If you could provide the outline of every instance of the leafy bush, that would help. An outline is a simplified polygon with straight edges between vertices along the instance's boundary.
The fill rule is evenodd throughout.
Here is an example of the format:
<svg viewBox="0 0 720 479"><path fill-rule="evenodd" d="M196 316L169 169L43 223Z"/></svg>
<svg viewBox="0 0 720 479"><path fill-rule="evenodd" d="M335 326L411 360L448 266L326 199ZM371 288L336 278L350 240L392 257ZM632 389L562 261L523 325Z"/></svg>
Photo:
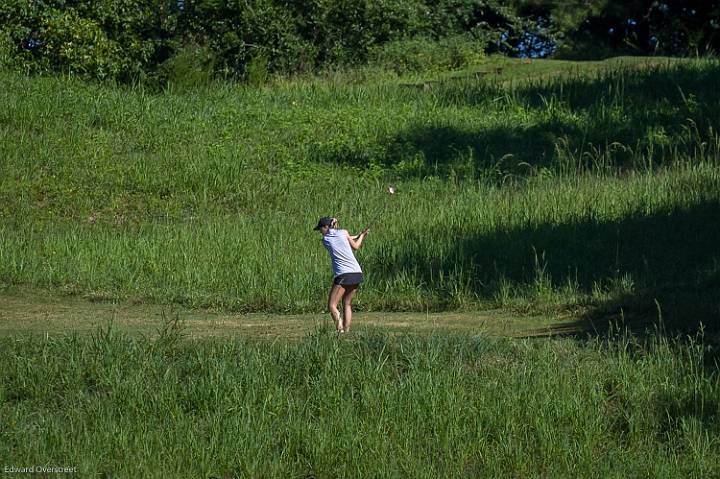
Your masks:
<svg viewBox="0 0 720 479"><path fill-rule="evenodd" d="M53 70L65 70L88 77L102 78L114 78L120 73L121 65L120 59L121 55L120 49L116 43L109 39L98 23L92 20L80 17L75 9L62 11L52 11L43 19L40 35L44 40L39 47L42 53L42 64L46 65Z"/></svg>
<svg viewBox="0 0 720 479"><path fill-rule="evenodd" d="M372 61L378 65L401 74L411 72L457 69L477 62L484 56L483 43L466 35L458 35L434 41L426 37L416 37L411 39L394 41L380 46L374 49L371 54Z"/></svg>
<svg viewBox="0 0 720 479"><path fill-rule="evenodd" d="M266 52L258 52L249 62L246 69L246 80L250 85L259 86L263 85L268 82L269 77L268 66L269 58Z"/></svg>
<svg viewBox="0 0 720 479"><path fill-rule="evenodd" d="M180 91L193 89L209 85L212 81L215 64L215 57L208 47L199 45L196 43L192 43L181 48L169 59L160 65L157 77L159 83Z"/></svg>
<svg viewBox="0 0 720 479"><path fill-rule="evenodd" d="M0 68L6 67L10 67L14 64L13 51L12 41L10 35L6 32L0 31Z"/></svg>
<svg viewBox="0 0 720 479"><path fill-rule="evenodd" d="M141 78L152 72L171 55L176 39L176 16L169 0L106 0L101 2L86 0L43 2L29 2L25 0L6 0L0 3L0 37L4 37L10 46L5 48L11 58L14 65L23 70L33 72L56 71L70 71L86 77L99 78L113 78L126 81Z"/></svg>

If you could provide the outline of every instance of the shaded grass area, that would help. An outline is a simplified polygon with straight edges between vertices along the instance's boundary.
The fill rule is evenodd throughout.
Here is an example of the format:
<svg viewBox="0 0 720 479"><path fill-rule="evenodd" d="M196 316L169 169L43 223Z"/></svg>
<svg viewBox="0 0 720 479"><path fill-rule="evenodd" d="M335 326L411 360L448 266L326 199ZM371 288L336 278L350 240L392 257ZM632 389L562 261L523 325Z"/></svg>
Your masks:
<svg viewBox="0 0 720 479"><path fill-rule="evenodd" d="M421 115L407 117L396 133L391 131L375 145L353 139L346 142L331 141L319 147L313 157L320 161L363 167L376 163L391 168L401 175L483 178L498 181L531 175L538 171L571 174L583 169L598 170L605 173L672 164L683 158L690 159L707 152L717 159L718 143L717 135L718 115L713 105L720 99L714 85L720 71L715 61L694 64L673 62L641 69L620 64L614 69L594 71L588 67L547 78L530 71L516 84L505 85L496 81L467 81L439 82L433 90L417 94L432 99L440 116L431 118Z"/></svg>
<svg viewBox="0 0 720 479"><path fill-rule="evenodd" d="M370 264L370 269L391 277L396 266L415 272L422 284L434 284L442 280L441 271L466 271L464 286L475 295L494 298L503 307L530 310L548 304L583 305L583 295L591 294L600 308L585 313L588 317L623 308L628 319L637 312L639 316L664 317L667 326L693 329L700 323L713 330L720 330L720 272L718 258L720 239L720 201L712 201L683 205L670 202L650 213L646 204L615 219L594 210L568 221L546 221L510 227L499 226L490 230L467 227L457 236L457 228L440 223L435 229L411 232L405 254L387 258L381 257ZM455 237L447 242L453 246L443 251L426 249L424 238ZM523 285L524 293L519 295L515 285ZM560 210L563 199L557 199L554 206ZM657 190L651 193L656 199L662 194ZM675 188L683 188L681 181Z"/></svg>
<svg viewBox="0 0 720 479"><path fill-rule="evenodd" d="M155 477L345 477L358 475L380 477L554 476L594 476L712 477L720 473L720 386L716 369L705 368L709 350L700 342L680 342L656 337L642 343L628 336L582 343L571 341L497 341L478 335L391 336L370 330L343 341L320 330L297 342L254 342L237 338L230 340L183 341L182 332L169 327L154 341L132 338L111 329L100 329L95 335L42 339L36 336L0 338L0 408L5 426L0 430L0 461L4 464L69 464L83 474Z"/></svg>

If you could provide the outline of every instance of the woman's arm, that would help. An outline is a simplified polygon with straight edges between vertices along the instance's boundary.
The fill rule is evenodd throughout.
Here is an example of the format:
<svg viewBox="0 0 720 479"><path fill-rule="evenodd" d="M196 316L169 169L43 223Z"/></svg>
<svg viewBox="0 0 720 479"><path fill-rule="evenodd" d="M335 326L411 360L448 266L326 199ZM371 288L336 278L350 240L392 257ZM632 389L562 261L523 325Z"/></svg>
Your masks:
<svg viewBox="0 0 720 479"><path fill-rule="evenodd" d="M368 228L365 228L361 233L356 236L353 236L347 233L348 240L353 250L357 250L361 248L364 239L368 233Z"/></svg>

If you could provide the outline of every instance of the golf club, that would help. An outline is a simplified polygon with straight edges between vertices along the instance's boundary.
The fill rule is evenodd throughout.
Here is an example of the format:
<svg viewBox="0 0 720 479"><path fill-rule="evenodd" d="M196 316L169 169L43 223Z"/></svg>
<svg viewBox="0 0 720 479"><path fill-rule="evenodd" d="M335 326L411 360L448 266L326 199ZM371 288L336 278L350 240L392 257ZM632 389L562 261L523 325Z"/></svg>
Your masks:
<svg viewBox="0 0 720 479"><path fill-rule="evenodd" d="M387 198L384 203L380 207L376 213L372 218L372 219L363 230L364 231L368 230L375 224L382 214L386 209L387 205ZM392 185L388 187L387 192L391 198L396 192L396 188Z"/></svg>

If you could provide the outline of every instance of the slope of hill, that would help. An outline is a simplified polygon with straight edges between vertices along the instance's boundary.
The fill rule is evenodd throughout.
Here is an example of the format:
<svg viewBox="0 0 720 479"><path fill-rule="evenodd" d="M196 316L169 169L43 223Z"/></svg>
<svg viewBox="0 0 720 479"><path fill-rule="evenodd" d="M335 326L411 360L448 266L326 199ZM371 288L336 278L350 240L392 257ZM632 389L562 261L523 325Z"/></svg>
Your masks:
<svg viewBox="0 0 720 479"><path fill-rule="evenodd" d="M340 77L285 81L263 88L222 85L200 91L157 94L61 78L33 77L0 72L0 281L5 287L35 286L97 298L121 298L243 311L301 312L322 309L329 280L328 259L311 228L321 215L338 215L343 226L357 231L379 211L383 214L359 256L368 276L357 306L366 310L464 309L490 306L532 311L543 309L649 304L701 318L716 317L720 232L719 118L717 81L720 65L716 60L646 60L629 58L590 64L546 61L491 63L477 67L494 74L405 78L376 77L352 82ZM392 182L399 192L390 202L383 191Z"/></svg>

